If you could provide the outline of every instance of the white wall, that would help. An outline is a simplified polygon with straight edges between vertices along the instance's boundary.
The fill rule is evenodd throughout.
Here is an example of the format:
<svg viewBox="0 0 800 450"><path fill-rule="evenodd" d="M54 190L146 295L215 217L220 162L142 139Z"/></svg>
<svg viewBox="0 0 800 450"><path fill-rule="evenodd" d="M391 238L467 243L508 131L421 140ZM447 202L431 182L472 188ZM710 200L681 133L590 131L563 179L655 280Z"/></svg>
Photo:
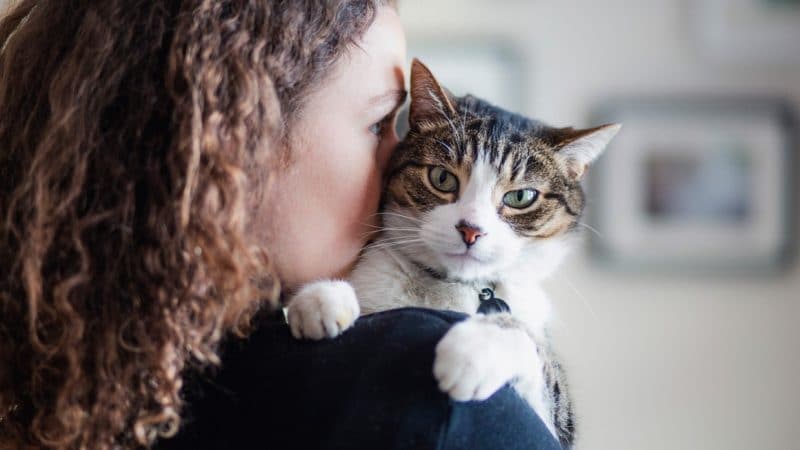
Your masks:
<svg viewBox="0 0 800 450"><path fill-rule="evenodd" d="M786 274L764 277L714 278L649 275L627 276L601 270L579 252L548 285L560 317L555 336L568 368L580 420L580 449L743 449L800 450L800 269L795 265ZM410 38L475 34L507 38L521 50L531 70L526 113L559 125L586 125L588 111L598 101L624 94L697 93L784 93L800 101L800 65L765 68L705 63L691 29L691 2L647 0L531 0L407 0L400 3L401 14Z"/></svg>

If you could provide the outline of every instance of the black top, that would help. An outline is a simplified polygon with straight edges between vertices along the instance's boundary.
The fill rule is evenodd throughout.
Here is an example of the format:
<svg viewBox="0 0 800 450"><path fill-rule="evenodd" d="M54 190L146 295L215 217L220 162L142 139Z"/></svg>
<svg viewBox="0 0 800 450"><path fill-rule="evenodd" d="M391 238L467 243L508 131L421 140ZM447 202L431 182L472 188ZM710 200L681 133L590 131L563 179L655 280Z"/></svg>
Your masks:
<svg viewBox="0 0 800 450"><path fill-rule="evenodd" d="M439 391L432 374L435 346L450 326L466 316L457 313L409 308L370 315L359 319L354 327L336 339L317 342L299 341L292 338L288 326L280 321L264 322L248 340L229 344L223 353L223 366L215 376L207 375L186 381L186 416L182 429L175 438L161 442L156 449L493 449L560 449L559 445L533 410L509 387L505 387L484 402L455 402Z"/></svg>

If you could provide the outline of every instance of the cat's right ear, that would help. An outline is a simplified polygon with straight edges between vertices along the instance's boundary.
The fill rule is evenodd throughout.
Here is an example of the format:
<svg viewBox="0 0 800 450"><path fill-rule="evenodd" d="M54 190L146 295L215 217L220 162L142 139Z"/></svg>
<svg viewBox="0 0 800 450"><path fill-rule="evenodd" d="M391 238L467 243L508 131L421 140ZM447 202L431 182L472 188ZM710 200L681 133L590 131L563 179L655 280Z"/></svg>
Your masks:
<svg viewBox="0 0 800 450"><path fill-rule="evenodd" d="M443 120L451 120L455 115L452 96L438 82L428 68L414 57L411 68L411 99L409 111L409 126L413 129L424 128L426 124L434 123Z"/></svg>
<svg viewBox="0 0 800 450"><path fill-rule="evenodd" d="M587 129L577 130L570 128L565 128L558 130L564 135L563 139L555 153L556 159L560 162L570 178L574 180L580 180L584 175L589 164L593 162L603 151L614 136L618 133L623 125L614 123Z"/></svg>

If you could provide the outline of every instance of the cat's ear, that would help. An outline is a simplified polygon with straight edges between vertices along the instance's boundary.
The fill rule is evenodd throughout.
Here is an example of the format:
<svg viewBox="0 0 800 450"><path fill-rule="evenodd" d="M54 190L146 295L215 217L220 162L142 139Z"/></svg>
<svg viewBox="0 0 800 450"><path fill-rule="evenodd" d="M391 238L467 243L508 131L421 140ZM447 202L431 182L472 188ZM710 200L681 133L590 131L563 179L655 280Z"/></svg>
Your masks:
<svg viewBox="0 0 800 450"><path fill-rule="evenodd" d="M429 122L451 119L455 114L452 95L440 85L428 68L414 57L411 68L411 99L409 111L409 124L411 128L419 128Z"/></svg>
<svg viewBox="0 0 800 450"><path fill-rule="evenodd" d="M578 180L583 177L589 164L593 162L603 151L611 140L621 128L622 124L607 124L592 128L580 130L566 129L561 130L565 135L556 149L555 155L571 179Z"/></svg>

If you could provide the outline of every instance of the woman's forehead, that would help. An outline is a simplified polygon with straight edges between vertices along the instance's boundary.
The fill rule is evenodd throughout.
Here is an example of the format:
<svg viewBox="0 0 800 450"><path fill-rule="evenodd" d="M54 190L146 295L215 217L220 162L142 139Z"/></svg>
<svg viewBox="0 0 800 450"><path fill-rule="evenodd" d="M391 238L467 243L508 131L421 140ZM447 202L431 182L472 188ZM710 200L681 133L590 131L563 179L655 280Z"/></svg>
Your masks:
<svg viewBox="0 0 800 450"><path fill-rule="evenodd" d="M345 101L356 103L360 107L369 107L371 103L387 99L393 101L405 90L405 71L406 47L405 36L399 18L393 8L386 6L379 8L374 21L361 39L340 59L327 87Z"/></svg>

